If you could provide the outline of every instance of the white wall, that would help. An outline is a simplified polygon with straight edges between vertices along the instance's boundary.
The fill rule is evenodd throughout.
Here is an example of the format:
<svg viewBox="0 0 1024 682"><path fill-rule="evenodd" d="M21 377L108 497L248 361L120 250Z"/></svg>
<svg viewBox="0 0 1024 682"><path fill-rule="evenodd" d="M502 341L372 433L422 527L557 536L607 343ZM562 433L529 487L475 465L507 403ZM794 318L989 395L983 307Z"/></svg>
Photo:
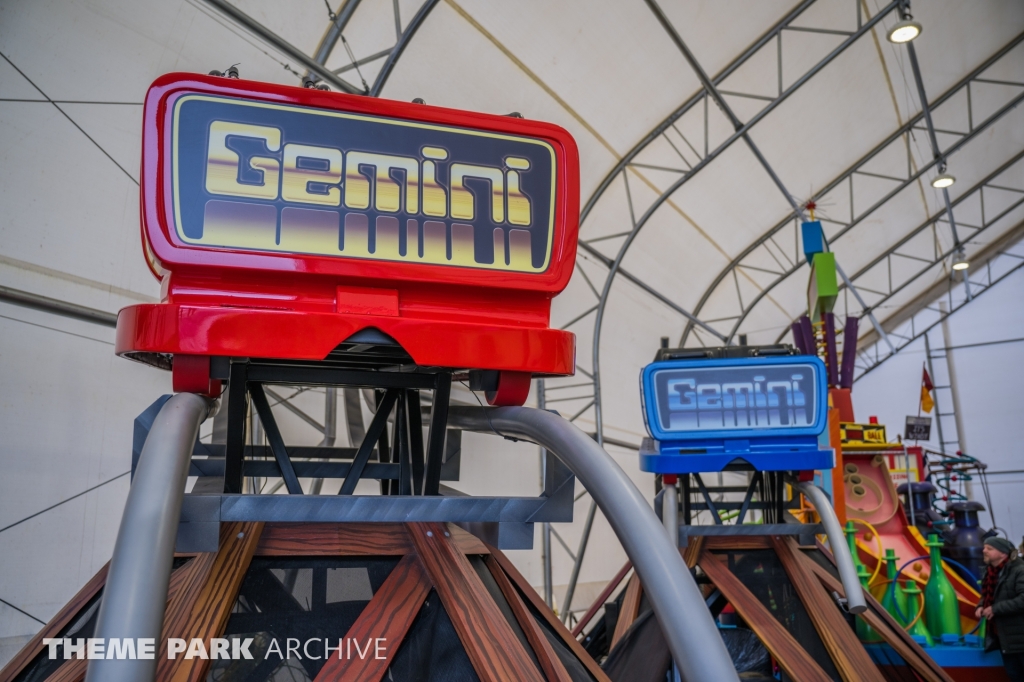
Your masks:
<svg viewBox="0 0 1024 682"><path fill-rule="evenodd" d="M1020 388L1024 382L1024 331L1024 272L1022 268L949 317L950 336L953 346L1019 339L1015 342L953 350L968 453L987 463L991 472L1024 470L1024 441L1021 436L1021 425L1024 409ZM905 416L917 414L922 364L926 359L923 339L907 347L855 384L853 396L857 420L864 421L873 414L887 427L890 440L903 431ZM993 473L988 477L996 521L1012 541L1019 544L1024 533L1024 474L1001 475ZM944 344L941 328L937 327L928 333L933 354L940 353ZM948 390L938 390L939 409L945 412L953 411ZM942 361L935 359L937 385L948 384ZM932 440L930 447L939 448L933 410ZM984 503L981 485L976 483L974 489L975 498ZM982 525L991 525L987 515L982 515ZM947 445L947 451L955 453L956 445ZM944 427L953 421L950 417L943 420Z"/></svg>

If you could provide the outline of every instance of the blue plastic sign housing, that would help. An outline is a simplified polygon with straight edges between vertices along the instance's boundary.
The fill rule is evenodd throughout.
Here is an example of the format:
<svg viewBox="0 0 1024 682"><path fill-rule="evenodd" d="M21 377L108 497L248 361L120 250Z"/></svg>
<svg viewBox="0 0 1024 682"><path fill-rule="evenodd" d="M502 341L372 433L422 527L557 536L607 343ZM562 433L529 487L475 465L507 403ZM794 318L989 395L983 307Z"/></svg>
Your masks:
<svg viewBox="0 0 1024 682"><path fill-rule="evenodd" d="M687 473L721 470L738 459L756 470L774 471L832 468L834 460L833 451L819 449L818 438L826 429L828 402L825 365L819 358L810 356L673 360L652 363L643 370L641 378L645 423L654 441L641 450L641 469L660 473Z"/></svg>

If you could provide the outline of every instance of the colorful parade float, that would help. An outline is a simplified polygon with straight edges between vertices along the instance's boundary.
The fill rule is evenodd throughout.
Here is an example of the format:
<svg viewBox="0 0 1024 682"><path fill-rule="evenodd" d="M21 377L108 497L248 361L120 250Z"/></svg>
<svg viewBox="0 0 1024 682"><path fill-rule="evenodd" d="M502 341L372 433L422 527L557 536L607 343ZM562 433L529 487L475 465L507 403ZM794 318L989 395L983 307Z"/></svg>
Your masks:
<svg viewBox="0 0 1024 682"><path fill-rule="evenodd" d="M802 225L804 250L810 269L807 313L792 326L794 345L670 349L664 341L641 379L644 416L650 436L640 450L640 469L657 474L656 510L696 576L742 679L823 680L953 680L960 682L1006 679L999 652L984 652L986 623L975 619L983 537L977 514L986 507L969 498L971 481L980 480L985 465L960 453L952 457L904 442L890 442L876 418L859 424L851 401L858 319L847 318L840 333L832 309L839 291L835 260L813 215ZM661 681L673 668L641 579L626 565L575 628L588 648L614 679Z"/></svg>

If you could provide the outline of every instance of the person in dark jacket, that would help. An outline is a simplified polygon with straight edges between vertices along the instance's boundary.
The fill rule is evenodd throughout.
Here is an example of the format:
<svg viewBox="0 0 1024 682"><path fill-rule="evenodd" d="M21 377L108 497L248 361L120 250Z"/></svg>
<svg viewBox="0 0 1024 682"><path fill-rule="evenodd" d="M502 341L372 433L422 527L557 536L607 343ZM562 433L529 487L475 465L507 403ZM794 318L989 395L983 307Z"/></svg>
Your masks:
<svg viewBox="0 0 1024 682"><path fill-rule="evenodd" d="M982 582L981 599L975 614L979 618L988 618L990 633L996 638L1009 679L1013 682L1024 682L1024 561L1017 557L1016 549L1009 540L999 537L991 537L984 540L983 553L984 562L988 567Z"/></svg>

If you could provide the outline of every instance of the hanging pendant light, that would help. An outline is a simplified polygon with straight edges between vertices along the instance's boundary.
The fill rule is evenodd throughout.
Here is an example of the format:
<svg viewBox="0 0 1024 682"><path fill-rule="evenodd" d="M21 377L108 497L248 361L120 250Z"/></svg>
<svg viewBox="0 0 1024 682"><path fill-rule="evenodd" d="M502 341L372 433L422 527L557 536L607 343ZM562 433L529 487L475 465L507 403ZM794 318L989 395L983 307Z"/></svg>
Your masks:
<svg viewBox="0 0 1024 682"><path fill-rule="evenodd" d="M956 181L955 176L945 172L943 172L934 178L931 182L932 187L938 189L944 189L953 185Z"/></svg>
<svg viewBox="0 0 1024 682"><path fill-rule="evenodd" d="M963 247L962 246L957 248L953 255L951 267L953 271L962 271L968 269L970 265Z"/></svg>
<svg viewBox="0 0 1024 682"><path fill-rule="evenodd" d="M922 33L922 25L908 17L898 22L891 27L887 33L887 39L891 42L897 44L907 43L915 39Z"/></svg>

